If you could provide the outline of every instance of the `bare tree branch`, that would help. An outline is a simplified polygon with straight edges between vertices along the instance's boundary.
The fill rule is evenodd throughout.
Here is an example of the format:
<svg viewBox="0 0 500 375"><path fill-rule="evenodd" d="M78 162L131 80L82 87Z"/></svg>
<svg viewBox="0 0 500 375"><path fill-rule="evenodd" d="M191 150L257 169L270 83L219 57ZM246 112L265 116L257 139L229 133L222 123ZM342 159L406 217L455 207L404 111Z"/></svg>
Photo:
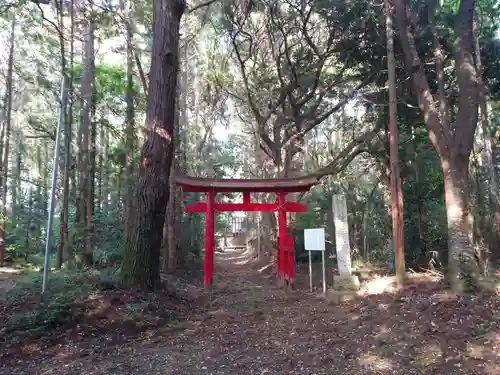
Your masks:
<svg viewBox="0 0 500 375"><path fill-rule="evenodd" d="M209 0L207 1L192 7L189 7L189 9L187 13L192 13L200 9L208 7L217 2L219 0Z"/></svg>
<svg viewBox="0 0 500 375"><path fill-rule="evenodd" d="M384 145L378 137L378 128L371 130L364 133L353 140L347 145L344 148L329 164L313 173L311 174L319 178L329 175L334 175L339 173L343 170L353 161L356 156L366 152L372 152L384 147Z"/></svg>

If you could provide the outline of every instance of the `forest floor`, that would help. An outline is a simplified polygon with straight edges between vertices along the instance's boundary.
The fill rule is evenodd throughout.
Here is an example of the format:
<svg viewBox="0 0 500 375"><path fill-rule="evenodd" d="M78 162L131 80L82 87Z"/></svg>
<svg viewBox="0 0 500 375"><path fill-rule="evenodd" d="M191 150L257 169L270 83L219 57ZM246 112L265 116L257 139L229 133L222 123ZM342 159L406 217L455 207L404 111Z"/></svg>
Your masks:
<svg viewBox="0 0 500 375"><path fill-rule="evenodd" d="M458 296L445 291L439 279L428 275L415 275L403 290L395 289L392 278L371 276L357 297L341 302L330 302L317 294L308 292L307 268L299 267L297 288L293 291L277 287L271 268L249 262L248 257L241 249L218 254L214 290L209 294L205 293L200 284L178 279L169 282L178 292L147 296L128 291L108 290L93 294L94 304L85 308L85 316L76 324L59 327L56 334L31 334L13 342L14 331L2 336L2 323L7 324L7 306L0 304L0 374L74 375L111 375L134 374L183 375L214 374L228 375L337 374L440 374L500 374L500 298L499 294ZM18 311L28 308L19 304Z"/></svg>

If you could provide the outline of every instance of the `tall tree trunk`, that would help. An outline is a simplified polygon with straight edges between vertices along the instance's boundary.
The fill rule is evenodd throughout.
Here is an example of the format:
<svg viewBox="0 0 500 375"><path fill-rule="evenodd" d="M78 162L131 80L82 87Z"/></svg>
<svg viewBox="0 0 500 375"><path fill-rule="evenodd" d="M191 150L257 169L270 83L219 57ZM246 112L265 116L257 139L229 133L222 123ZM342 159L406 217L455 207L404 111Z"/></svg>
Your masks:
<svg viewBox="0 0 500 375"><path fill-rule="evenodd" d="M487 233L488 229L487 227L488 219L487 221L488 208L486 205L486 194L483 194L483 169L479 157L473 148L470 164L472 171L470 191L471 195L476 198L471 206L472 234L472 241L476 249L480 250L478 253L479 259L485 256L487 243Z"/></svg>
<svg viewBox="0 0 500 375"><path fill-rule="evenodd" d="M449 275L451 285L458 286L457 290L461 290L465 287L461 285L464 281L461 274L463 272L473 277L476 276L477 268L472 266L475 264L474 259L469 259L473 253L470 249L472 241L472 223L469 205L469 170L468 166L469 158L468 156L456 156L448 162L443 162L444 182L447 218L448 222L448 267L451 271Z"/></svg>
<svg viewBox="0 0 500 375"><path fill-rule="evenodd" d="M94 228L95 204L96 200L95 198L96 166L97 144L96 146L97 134L96 111L96 98L97 94L95 86L95 76L93 76L93 87L91 101L90 139L89 156L90 161L89 164L89 175L88 196L86 208L87 215L86 220L86 253L90 255L94 253L94 245L95 241Z"/></svg>
<svg viewBox="0 0 500 375"><path fill-rule="evenodd" d="M71 150L73 123L73 78L74 56L74 1L71 0L69 5L70 19L70 63L69 72L62 72L66 77L68 87L65 95L66 105L63 107L66 108L64 124L64 164L62 176L63 180L62 195L61 219L60 226L60 238L56 260L56 268L61 268L64 262L70 261L70 256L71 248L69 236L69 210L70 184L72 160L72 154Z"/></svg>
<svg viewBox="0 0 500 375"><path fill-rule="evenodd" d="M500 234L500 205L497 205L495 215L495 232ZM492 142L492 158L494 167L494 171L495 177L497 173L496 166L497 156L498 154L497 150L496 142ZM495 263L499 264L500 260L500 235L496 239L495 247L496 251L494 253L495 257L496 255ZM497 120L493 120L491 124L491 130L492 138L495 139L497 131Z"/></svg>
<svg viewBox="0 0 500 375"><path fill-rule="evenodd" d="M50 157L49 152L48 142L43 142L43 160L42 165L43 169L42 180L42 191L44 204L43 207L44 211L46 211L49 200L49 189L50 175L48 166L52 161Z"/></svg>
<svg viewBox="0 0 500 375"><path fill-rule="evenodd" d="M94 43L95 25L92 15L85 29L83 50L84 54L83 59L83 75L81 89L81 121L80 126L81 140L79 172L79 202L80 228L84 233L84 247L81 252L81 260L84 265L91 265L93 261L92 234L92 184L91 177L92 169L91 165L92 147L92 112L94 96Z"/></svg>
<svg viewBox="0 0 500 375"><path fill-rule="evenodd" d="M31 243L30 239L32 231L31 230L33 223L34 194L32 185L31 187L30 185L28 192L28 211L26 220L25 225L25 244L24 244L26 249L30 249L31 247Z"/></svg>
<svg viewBox="0 0 500 375"><path fill-rule="evenodd" d="M439 40L435 34L435 28L431 29L434 35L434 51L439 90L434 96L427 80L423 64L416 47L412 22L408 16L406 3L402 0L393 0L395 6L407 70L411 74L413 87L428 130L428 135L440 158L445 180L445 198L448 227L448 278L451 288L456 292L462 292L468 282L473 282L478 273L478 267L474 254L471 238L472 229L469 221L469 188L468 184L469 158L472 149L475 130L477 125L478 111L477 73L475 68L472 34L475 0L461 0L455 22L456 40L454 44L455 72L459 88L458 108L454 124L450 123L449 108L445 92L442 88L445 73L441 63L442 55L440 51ZM431 7L431 14L430 24L433 25L433 16L436 9Z"/></svg>
<svg viewBox="0 0 500 375"><path fill-rule="evenodd" d="M100 156L100 183L99 200L101 203L101 212L103 216L108 215L109 211L109 186L108 176L109 172L108 157L109 148L108 141L108 137L107 130L104 125L101 125L100 136L100 143L101 147Z"/></svg>
<svg viewBox="0 0 500 375"><path fill-rule="evenodd" d="M415 169L414 171L415 175L414 193L416 200L415 202L417 219L417 229L419 238L420 246L420 253L417 262L418 266L428 268L430 259L428 257L427 247L425 235L423 228L423 204L422 193L420 185L421 181L420 164L420 155L419 151L417 147L416 133L412 123L410 123L410 129L412 136L413 142L413 161Z"/></svg>
<svg viewBox="0 0 500 375"><path fill-rule="evenodd" d="M11 24L11 32L9 52L8 65L6 84L6 89L4 103L4 107L2 133L2 137L0 140L2 147L0 154L0 164L2 168L0 172L0 186L1 190L0 195L1 202L0 209L0 266L3 266L5 255L5 226L6 210L7 188L8 166L10 151L9 152L11 125L12 118L13 78L14 46L15 40L15 33L16 21L14 15Z"/></svg>
<svg viewBox="0 0 500 375"><path fill-rule="evenodd" d="M40 142L37 142L36 149L36 158L37 170L39 177L37 180L37 185L35 195L35 210L37 214L41 214L45 212L45 202L44 202L42 189L43 185L43 168L44 170L42 155L41 151ZM37 241L41 239L41 220L36 220L34 224L34 236L37 240Z"/></svg>
<svg viewBox="0 0 500 375"><path fill-rule="evenodd" d="M480 120L483 138L484 148L483 152L485 164L488 174L488 191L489 203L488 224L494 234L495 232L494 241L489 240L488 243L491 259L494 263L500 254L500 250L496 248L500 238L500 204L497 190L498 186L495 173L492 144L492 134L488 119L488 112L483 79L483 70L481 58L481 53L479 41L479 34L477 17L475 17L473 29L474 37L474 48L476 63L478 86L479 103L480 113ZM494 221L494 225L491 225L491 217Z"/></svg>
<svg viewBox="0 0 500 375"><path fill-rule="evenodd" d="M150 73L150 82L147 99L146 128L146 138L141 150L139 177L133 208L137 218L127 237L127 243L121 270L121 276L124 281L148 289L154 289L159 285L160 257L162 238L162 231L165 219L165 212L169 198L169 181L174 149L173 139L175 118L177 78L179 58L179 34L180 20L184 12L186 4L181 0L155 0L153 4L153 32L152 55Z"/></svg>
<svg viewBox="0 0 500 375"><path fill-rule="evenodd" d="M90 172L89 181L90 179L89 193L90 199L88 203L88 212L91 213L91 217L89 217L89 223L92 223L95 212L96 192L96 188L95 184L96 180L96 171L97 143L97 133L96 110L96 92L94 88L92 99L91 121L90 142L90 150L89 154L90 158Z"/></svg>
<svg viewBox="0 0 500 375"><path fill-rule="evenodd" d="M176 197L176 187L173 173L176 169L177 162L175 156L172 163L170 179L170 195L166 210L166 219L164 225L162 243L163 241L164 270L170 273L174 272L176 270L178 263L177 238L180 233L176 233L177 210ZM176 126L178 129L178 117L177 115ZM173 133L176 133L175 129Z"/></svg>
<svg viewBox="0 0 500 375"><path fill-rule="evenodd" d="M395 255L395 268L397 284L400 288L403 286L405 279L404 237L403 204L403 199L399 161L397 113L396 79L394 45L394 34L392 16L393 12L389 0L385 0L387 43L388 76L389 96L389 130L390 134L389 138L391 175L391 204L392 222L393 244Z"/></svg>
<svg viewBox="0 0 500 375"><path fill-rule="evenodd" d="M133 59L134 55L132 39L133 35L130 17L132 16L130 8L131 4L123 0L123 5L125 9L126 25L127 63L127 79L126 102L126 123L125 134L126 138L125 151L125 179L126 181L124 222L125 232L125 236L128 237L130 229L133 225L132 217L135 215L131 211L134 192L134 163L135 139L135 107L134 98L136 94L133 83L134 66Z"/></svg>
<svg viewBox="0 0 500 375"><path fill-rule="evenodd" d="M10 188L11 192L11 227L14 232L18 228L18 212L19 204L18 191L20 184L22 165L23 146L22 141L22 134L20 130L16 126L14 131L15 149L15 153L13 157L12 165L13 175L11 179L11 184Z"/></svg>
<svg viewBox="0 0 500 375"><path fill-rule="evenodd" d="M164 235L164 239L165 269L169 272L174 272L176 268L182 265L184 260L183 256L181 240L183 213L181 189L175 185L174 177L170 175L170 197L166 212L167 218L165 222ZM176 150L174 154L174 159L172 163L172 172L175 171L179 172L181 168L182 151L178 147L181 143L181 127L186 123L187 119L186 111L187 109L187 88L186 90L187 80L186 69L178 71L179 76L177 94L178 92L178 103L176 113L176 118L174 132ZM187 53L188 47L184 46L182 50L183 56L182 62L187 62Z"/></svg>

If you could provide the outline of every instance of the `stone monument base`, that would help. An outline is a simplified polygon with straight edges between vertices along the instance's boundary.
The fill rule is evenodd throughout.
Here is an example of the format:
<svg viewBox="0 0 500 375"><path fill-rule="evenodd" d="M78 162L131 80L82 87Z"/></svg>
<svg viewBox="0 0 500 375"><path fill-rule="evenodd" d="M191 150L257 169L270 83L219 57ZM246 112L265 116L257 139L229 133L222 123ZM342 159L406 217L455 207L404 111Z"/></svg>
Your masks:
<svg viewBox="0 0 500 375"><path fill-rule="evenodd" d="M329 289L325 297L328 302L333 303L339 303L349 301L354 299L358 296L357 292L360 288L360 283L359 279L357 275L334 275L333 280L333 288Z"/></svg>
<svg viewBox="0 0 500 375"><path fill-rule="evenodd" d="M360 283L359 279L357 275L334 275L333 278L333 290L340 291L358 291L360 288Z"/></svg>

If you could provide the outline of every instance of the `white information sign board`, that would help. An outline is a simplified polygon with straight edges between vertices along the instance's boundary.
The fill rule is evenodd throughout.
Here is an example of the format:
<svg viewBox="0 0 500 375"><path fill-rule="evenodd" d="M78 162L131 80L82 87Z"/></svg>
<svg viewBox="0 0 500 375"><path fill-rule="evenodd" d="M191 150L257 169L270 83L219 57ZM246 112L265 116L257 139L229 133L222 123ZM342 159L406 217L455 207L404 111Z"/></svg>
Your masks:
<svg viewBox="0 0 500 375"><path fill-rule="evenodd" d="M324 228L315 228L311 229L304 229L304 238L305 250L310 251L325 251L325 232Z"/></svg>
<svg viewBox="0 0 500 375"><path fill-rule="evenodd" d="M309 229L304 229L304 245L305 249L309 254L309 267L310 291L313 292L312 277L312 251L321 251L322 253L323 294L326 294L326 280L325 257L325 232L324 228L313 228Z"/></svg>

